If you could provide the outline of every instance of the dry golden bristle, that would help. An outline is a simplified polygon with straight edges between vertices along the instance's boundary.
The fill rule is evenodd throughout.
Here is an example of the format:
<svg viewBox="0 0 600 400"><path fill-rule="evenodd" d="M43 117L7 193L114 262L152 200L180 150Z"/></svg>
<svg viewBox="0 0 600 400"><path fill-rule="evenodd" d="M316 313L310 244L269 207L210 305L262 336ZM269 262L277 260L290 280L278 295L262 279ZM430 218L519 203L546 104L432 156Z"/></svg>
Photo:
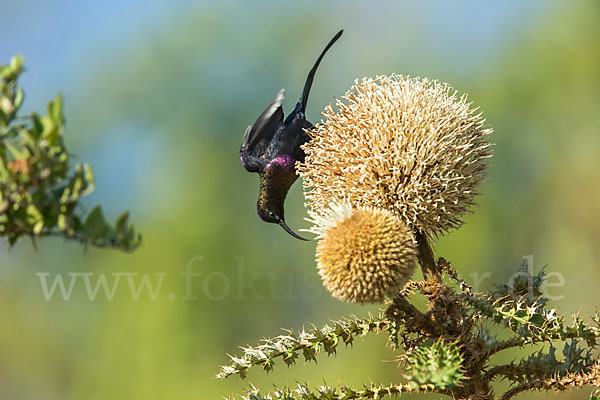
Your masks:
<svg viewBox="0 0 600 400"><path fill-rule="evenodd" d="M461 218L475 202L476 187L485 177L485 165L483 161L490 156L490 144L485 137L492 132L484 127L484 121L464 96L457 98L454 90L446 84L422 79L392 75L358 81L337 103L338 113L328 106L323 114L326 120L307 133L313 138L303 146L306 156L305 163L299 163L297 168L305 186L305 196L311 209L318 214L323 214L329 203L348 199L353 206L372 206L386 209L398 216L408 225L429 236L436 236L462 224Z"/></svg>
<svg viewBox="0 0 600 400"><path fill-rule="evenodd" d="M417 262L417 250L411 229L392 213L387 210L369 207L354 210L347 204L331 206L324 215L312 214L314 226L309 230L319 237L316 255L318 269L324 285L333 296L339 299L357 303L381 303L388 297L396 296L410 278Z"/></svg>

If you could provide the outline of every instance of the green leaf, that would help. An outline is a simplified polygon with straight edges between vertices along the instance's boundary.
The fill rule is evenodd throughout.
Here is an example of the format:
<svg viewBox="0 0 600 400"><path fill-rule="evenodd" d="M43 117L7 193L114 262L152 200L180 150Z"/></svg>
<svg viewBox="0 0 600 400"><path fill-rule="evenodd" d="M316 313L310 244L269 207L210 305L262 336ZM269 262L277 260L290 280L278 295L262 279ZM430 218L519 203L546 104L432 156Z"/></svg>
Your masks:
<svg viewBox="0 0 600 400"><path fill-rule="evenodd" d="M129 211L125 211L124 213L119 216L115 222L115 229L117 233L123 233L127 231L128 222L129 216Z"/></svg>
<svg viewBox="0 0 600 400"><path fill-rule="evenodd" d="M86 184L86 188L82 191L81 196L85 196L92 193L94 191L95 187L95 178L92 170L89 164L84 164L83 167L83 179L85 180Z"/></svg>
<svg viewBox="0 0 600 400"><path fill-rule="evenodd" d="M60 131L59 132L59 127L52 118L44 116L38 118L42 125L42 133L41 135L43 139L47 140L50 145L54 146L57 144Z"/></svg>
<svg viewBox="0 0 600 400"><path fill-rule="evenodd" d="M13 159L26 159L30 156L28 151L24 149L20 149L12 143L8 141L3 141L3 143L8 151L10 155L12 155Z"/></svg>
<svg viewBox="0 0 600 400"><path fill-rule="evenodd" d="M9 173L8 172L5 162L4 157L0 157L0 177L3 181L8 178ZM1 198L1 194L0 192L0 196Z"/></svg>
<svg viewBox="0 0 600 400"><path fill-rule="evenodd" d="M75 175L71 180L71 188L73 195L75 201L80 197L81 197L80 193L86 188L86 184L83 178L83 166L80 164L76 164Z"/></svg>
<svg viewBox="0 0 600 400"><path fill-rule="evenodd" d="M29 131L24 129L20 129L19 131L19 135L24 145L30 148L31 149L33 149L37 147L37 143L36 139Z"/></svg>
<svg viewBox="0 0 600 400"><path fill-rule="evenodd" d="M33 125L31 129L31 133L37 138L38 138L42 135L44 128L44 127L41 120L42 117L37 114L38 113L33 113L31 119L32 119L32 123Z"/></svg>
<svg viewBox="0 0 600 400"><path fill-rule="evenodd" d="M12 71L15 75L15 77L19 75L22 72L23 68L24 60L20 55L16 55L11 58L10 65L10 67Z"/></svg>
<svg viewBox="0 0 600 400"><path fill-rule="evenodd" d="M0 109L0 126L3 126L1 127L6 128L8 124L8 118L7 116L1 108ZM1 97L0 100L1 102Z"/></svg>
<svg viewBox="0 0 600 400"><path fill-rule="evenodd" d="M20 108L23 102L24 98L24 92L22 88L18 87L15 90L15 95L13 103L16 111Z"/></svg>
<svg viewBox="0 0 600 400"><path fill-rule="evenodd" d="M106 229L106 226L101 208L100 206L96 206L88 215L84 223L84 229L87 234L92 240L101 237L104 233Z"/></svg>
<svg viewBox="0 0 600 400"><path fill-rule="evenodd" d="M61 94L59 93L54 101L50 101L48 105L48 115L52 120L59 130L61 129L64 121L64 118L62 110L63 106L63 102Z"/></svg>
<svg viewBox="0 0 600 400"><path fill-rule="evenodd" d="M67 226L68 220L67 215L61 214L58 217L57 224L58 228L62 231L64 231L67 229L68 225Z"/></svg>
<svg viewBox="0 0 600 400"><path fill-rule="evenodd" d="M39 234L43 227L43 215L34 204L29 204L26 209L27 219L27 223L31 226L33 226L33 231L35 234Z"/></svg>
<svg viewBox="0 0 600 400"><path fill-rule="evenodd" d="M531 323L539 327L541 327L544 323L546 320L542 314L534 314L530 319L530 323Z"/></svg>
<svg viewBox="0 0 600 400"><path fill-rule="evenodd" d="M41 232L44 226L44 224L43 220L39 221L33 226L33 233L37 235L39 235Z"/></svg>
<svg viewBox="0 0 600 400"><path fill-rule="evenodd" d="M10 65L0 67L0 78L7 81L12 81L16 80L18 76L19 76L23 69L23 63L24 61L22 57L17 55L18 56L13 56L10 62Z"/></svg>

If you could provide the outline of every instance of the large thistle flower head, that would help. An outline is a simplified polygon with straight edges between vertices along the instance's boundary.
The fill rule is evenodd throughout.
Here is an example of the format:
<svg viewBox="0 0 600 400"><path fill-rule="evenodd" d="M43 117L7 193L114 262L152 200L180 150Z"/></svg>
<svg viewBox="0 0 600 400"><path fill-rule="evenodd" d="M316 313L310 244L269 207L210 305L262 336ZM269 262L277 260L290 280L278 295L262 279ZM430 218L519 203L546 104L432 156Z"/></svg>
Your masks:
<svg viewBox="0 0 600 400"><path fill-rule="evenodd" d="M305 162L298 165L298 170L303 179L306 199L313 212L323 215L331 202L348 199L353 206L372 206L389 210L414 229L428 236L436 236L462 224L461 217L473 206L478 184L485 178L485 159L490 156L490 144L486 137L492 131L486 128L480 114L467 101L466 96L459 97L449 85L435 81L392 75L358 81L336 104L338 111L334 112L330 105L323 114L326 120L308 132L312 139L304 145Z"/></svg>
<svg viewBox="0 0 600 400"><path fill-rule="evenodd" d="M317 235L319 239L316 252L317 266L324 285L333 296L339 299L357 303L380 303L397 295L412 275L417 262L416 243L411 229L390 211L373 207L353 208L347 203L331 204L324 214L310 213L313 226L309 231Z"/></svg>

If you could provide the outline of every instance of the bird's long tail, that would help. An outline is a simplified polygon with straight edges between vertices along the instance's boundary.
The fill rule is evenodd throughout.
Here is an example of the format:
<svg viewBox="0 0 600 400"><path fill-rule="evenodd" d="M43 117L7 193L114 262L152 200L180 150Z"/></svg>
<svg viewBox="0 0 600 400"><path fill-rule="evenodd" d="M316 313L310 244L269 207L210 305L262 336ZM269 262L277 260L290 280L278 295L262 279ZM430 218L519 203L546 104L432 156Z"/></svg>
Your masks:
<svg viewBox="0 0 600 400"><path fill-rule="evenodd" d="M326 53L335 42L342 36L343 30L340 30L330 41L319 56L311 70L310 70L306 80L302 94L298 102L297 108L300 105L300 110L303 114L305 112L308 99L309 92L310 92L315 73L322 59Z"/></svg>

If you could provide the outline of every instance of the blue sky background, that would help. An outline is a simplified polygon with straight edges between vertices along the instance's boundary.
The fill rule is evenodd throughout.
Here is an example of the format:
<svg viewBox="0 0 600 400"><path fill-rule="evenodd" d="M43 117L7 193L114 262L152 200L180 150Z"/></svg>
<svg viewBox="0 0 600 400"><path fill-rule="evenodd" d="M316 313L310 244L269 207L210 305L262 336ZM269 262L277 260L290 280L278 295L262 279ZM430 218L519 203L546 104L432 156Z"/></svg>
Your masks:
<svg viewBox="0 0 600 400"><path fill-rule="evenodd" d="M319 8L336 11L330 31L343 26L348 34L361 35L363 41L375 40L386 32L393 32L397 27L390 23L385 9L406 11L407 15L398 15L397 24L411 24L415 30L410 38L400 38L408 45L412 40L426 47L424 53L435 53L452 67L468 76L504 45L509 44L509 39L532 24L532 20L541 17L554 1L535 1L523 2L516 0L489 3L464 0L450 3L426 2L399 2L381 1L368 4L355 1L346 2L343 9L336 9L335 2L319 2L315 1L273 4L268 1L243 2L239 1L212 2L208 1L145 1L119 0L95 1L60 0L51 2L26 0L9 4L0 16L0 33L4 39L0 44L0 57L4 60L17 53L25 55L30 72L22 79L23 85L36 87L37 92L29 95L30 108L60 89L67 95L81 84L80 80L86 71L109 62L126 61L124 54L136 43L150 40L176 26L191 13L202 13L204 9L211 10L216 5L227 13L233 26L251 28L254 21L269 17L283 19L286 13L311 12L319 13ZM361 14L346 24L342 22L344 14L359 9ZM252 32L240 29L231 33L249 39Z"/></svg>

